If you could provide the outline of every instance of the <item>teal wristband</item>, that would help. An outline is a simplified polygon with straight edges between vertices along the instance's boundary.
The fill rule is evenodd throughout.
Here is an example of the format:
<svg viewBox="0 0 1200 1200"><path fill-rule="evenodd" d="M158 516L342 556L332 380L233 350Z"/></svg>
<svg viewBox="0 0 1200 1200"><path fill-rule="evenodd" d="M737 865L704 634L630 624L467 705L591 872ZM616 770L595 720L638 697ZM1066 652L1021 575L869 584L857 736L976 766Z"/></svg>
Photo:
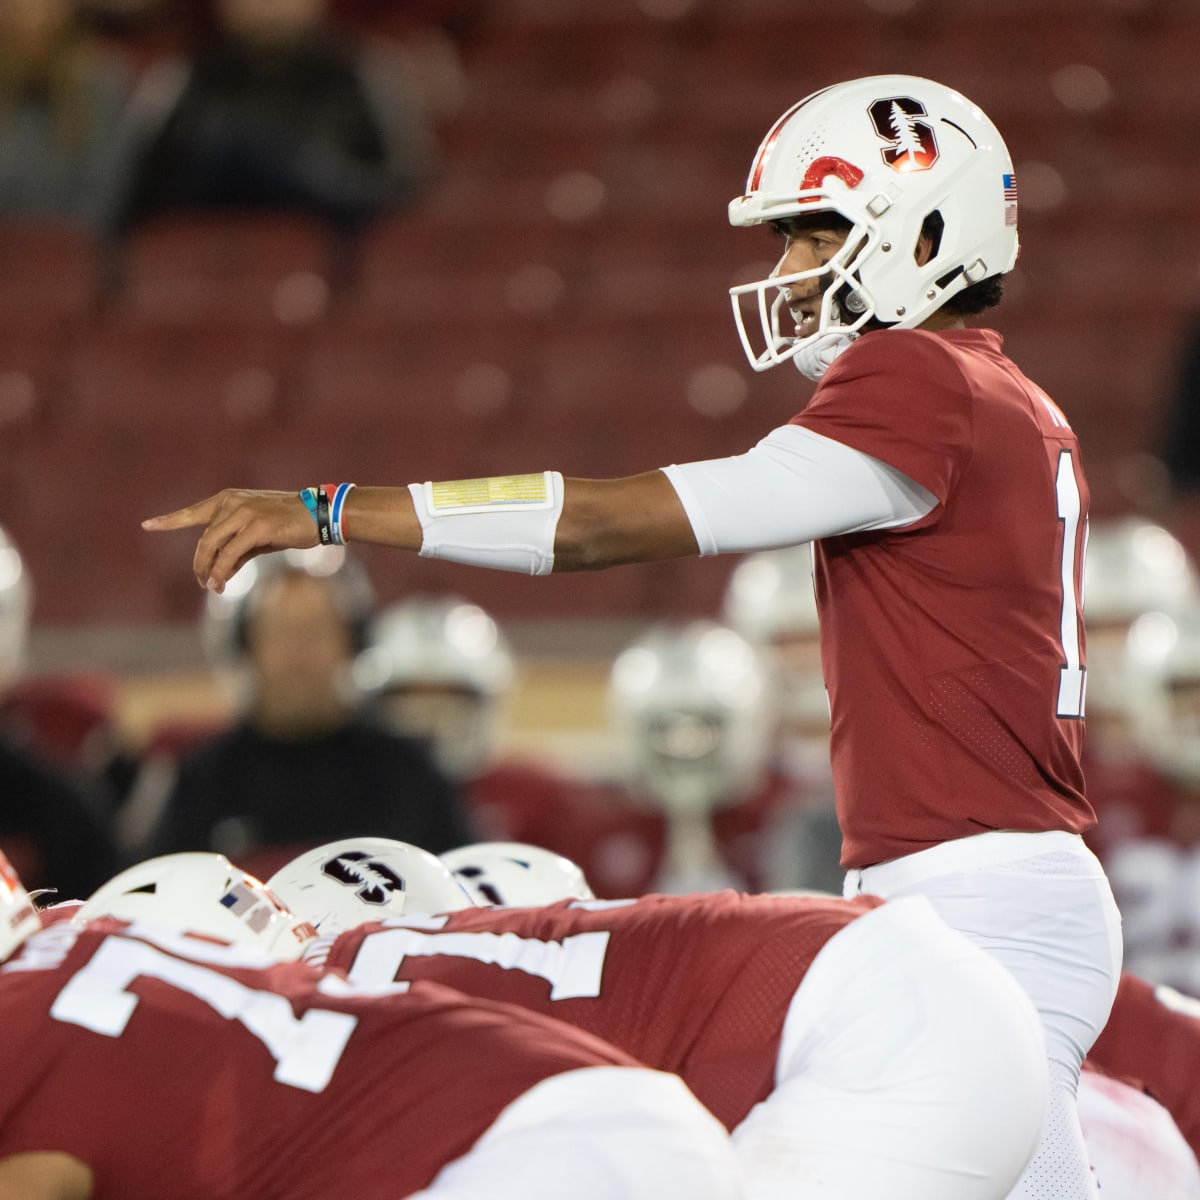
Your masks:
<svg viewBox="0 0 1200 1200"><path fill-rule="evenodd" d="M320 526L318 514L318 505L317 488L309 487L302 490L298 493L299 497L303 502L313 519L319 530Z"/></svg>

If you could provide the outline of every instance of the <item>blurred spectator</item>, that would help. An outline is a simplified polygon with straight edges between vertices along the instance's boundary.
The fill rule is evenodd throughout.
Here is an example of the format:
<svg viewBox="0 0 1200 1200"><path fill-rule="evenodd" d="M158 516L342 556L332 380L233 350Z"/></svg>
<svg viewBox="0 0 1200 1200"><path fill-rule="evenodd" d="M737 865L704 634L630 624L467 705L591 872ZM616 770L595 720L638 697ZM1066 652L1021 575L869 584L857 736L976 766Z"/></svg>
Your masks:
<svg viewBox="0 0 1200 1200"><path fill-rule="evenodd" d="M505 706L515 683L515 659L504 633L487 611L459 597L415 595L386 608L372 624L368 644L355 667L360 684L372 697L378 717L393 729L426 738L443 769L457 780L481 836L493 840L533 842L584 863L598 895L609 898L641 891L650 878L643 826L654 827L651 818L612 803L599 787L538 760L503 753L500 748Z"/></svg>
<svg viewBox="0 0 1200 1200"><path fill-rule="evenodd" d="M122 121L131 78L120 57L103 49L81 26L73 0L0 0L0 213L11 216L65 220L101 229L111 220L127 158Z"/></svg>
<svg viewBox="0 0 1200 1200"><path fill-rule="evenodd" d="M163 213L193 210L290 210L322 217L339 229L351 230L374 217L410 202L432 173L434 139L430 119L402 56L392 48L344 36L327 17L325 0L212 0L213 30L187 62L165 63L148 73L134 101L140 147L121 216L123 228Z"/></svg>
<svg viewBox="0 0 1200 1200"><path fill-rule="evenodd" d="M59 899L83 897L111 875L115 867L115 848L101 809L75 780L11 738L6 727L0 724L0 845L31 889L54 888ZM20 553L0 528L0 698L12 688L23 664L33 592Z"/></svg>
<svg viewBox="0 0 1200 1200"><path fill-rule="evenodd" d="M241 668L241 713L236 725L183 756L157 822L139 856L190 850L218 850L264 878L299 851L345 837L374 835L412 842L436 853L471 840L474 832L463 814L454 788L419 741L387 731L364 715L352 674L352 663L370 613L371 592L365 576L340 548L320 548L247 564L243 594L211 599L224 608L216 622L228 630Z"/></svg>

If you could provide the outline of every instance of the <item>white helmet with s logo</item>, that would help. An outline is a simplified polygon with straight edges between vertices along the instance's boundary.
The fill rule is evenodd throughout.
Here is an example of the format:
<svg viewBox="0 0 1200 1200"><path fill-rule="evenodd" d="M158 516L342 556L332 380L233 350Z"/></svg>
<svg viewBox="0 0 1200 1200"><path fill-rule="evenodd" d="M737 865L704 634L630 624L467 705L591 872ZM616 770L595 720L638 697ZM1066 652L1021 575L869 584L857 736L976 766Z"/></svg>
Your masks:
<svg viewBox="0 0 1200 1200"><path fill-rule="evenodd" d="M914 328L964 288L1011 270L1018 256L1016 184L1010 155L996 127L977 106L946 85L912 75L881 75L841 83L814 93L787 110L771 127L754 157L744 193L729 204L729 221L737 227L832 212L852 225L844 245L827 265L786 277L778 274L731 289L735 318L751 366L760 371L789 359L824 336L855 334L872 319L894 328ZM829 275L816 331L805 338L788 337L780 328L787 301L781 289L802 279ZM741 307L745 296L756 297L764 348L757 348ZM922 265L915 257L918 240L932 217L939 231L931 257Z"/></svg>

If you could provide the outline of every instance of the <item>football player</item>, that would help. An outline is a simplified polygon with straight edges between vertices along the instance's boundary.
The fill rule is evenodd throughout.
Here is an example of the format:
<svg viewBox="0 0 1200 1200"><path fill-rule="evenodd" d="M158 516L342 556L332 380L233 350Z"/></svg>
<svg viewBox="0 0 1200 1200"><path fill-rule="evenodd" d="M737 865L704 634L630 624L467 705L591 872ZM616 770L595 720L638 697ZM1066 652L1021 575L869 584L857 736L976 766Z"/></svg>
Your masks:
<svg viewBox="0 0 1200 1200"><path fill-rule="evenodd" d="M441 916L418 913L361 924L372 912L346 889L347 903L324 926L329 932L305 951L310 964L370 987L427 979L560 1018L616 1044L646 1064L679 1074L702 1102L731 1130L749 1198L764 1200L794 1196L942 1200L1005 1197L1036 1145L1045 1100L1044 1043L1032 1004L1001 966L943 924L923 898L886 903L874 898L746 896L729 891L687 896L650 895L635 901L566 900L537 907L469 907ZM567 872L535 859L525 873L546 894L567 895ZM420 895L420 860L412 858L405 890ZM302 870L289 881L299 896Z"/></svg>
<svg viewBox="0 0 1200 1200"><path fill-rule="evenodd" d="M738 1200L738 1183L727 1136L676 1077L640 1067L631 1057L576 1029L516 1008L464 997L437 985L365 989L273 957L296 923L264 886L215 855L187 855L141 865L89 899L77 917L40 931L27 897L10 871L0 874L0 1020L5 1036L5 1068L0 1074L0 1190L0 1196L57 1200L216 1200L251 1196L289 1200L331 1196L453 1198L479 1194L557 1200L563 1197Z"/></svg>
<svg viewBox="0 0 1200 1200"><path fill-rule="evenodd" d="M927 896L943 918L1008 966L1032 998L1045 1023L1051 1111L1043 1142L1013 1196L1084 1200L1095 1196L1075 1101L1080 1065L1110 1011L1121 964L1120 917L1101 865L1081 838L1095 823L1081 768L1085 656L1081 582L1089 497L1079 446L1066 414L1004 354L1001 335L966 323L998 303L1018 253L1016 173L1000 132L976 104L944 85L911 75L881 75L824 87L791 106L766 132L728 217L736 227L767 226L782 238L782 255L770 276L732 289L736 325L755 371L790 361L818 385L805 409L745 453L612 479L564 479L559 472L354 489L349 482L290 493L228 490L145 524L156 531L203 525L193 564L197 582L219 592L244 562L264 551L351 538L418 551L422 556L536 574L814 542L823 667L831 705L831 753L847 895Z"/></svg>

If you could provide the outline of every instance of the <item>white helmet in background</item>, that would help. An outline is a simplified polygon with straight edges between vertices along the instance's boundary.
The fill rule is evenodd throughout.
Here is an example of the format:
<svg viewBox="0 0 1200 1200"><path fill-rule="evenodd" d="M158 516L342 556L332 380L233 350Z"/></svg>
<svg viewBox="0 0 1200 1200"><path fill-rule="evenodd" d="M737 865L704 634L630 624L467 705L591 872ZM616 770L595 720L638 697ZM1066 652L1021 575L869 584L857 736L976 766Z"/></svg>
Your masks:
<svg viewBox="0 0 1200 1200"><path fill-rule="evenodd" d="M471 779L482 771L496 742L501 700L514 680L514 660L506 638L492 617L479 606L453 596L432 597L413 597L386 608L374 621L367 645L354 667L356 679L364 693L375 696L378 714L392 729L429 738L435 758L451 778Z"/></svg>
<svg viewBox="0 0 1200 1200"><path fill-rule="evenodd" d="M250 559L229 581L223 593L207 592L201 627L201 639L207 657L216 666L236 665L244 656L247 623L256 597L268 581L289 571L336 580L336 595L350 625L362 626L369 619L374 603L374 591L362 563L348 556L345 546L318 546L304 549L290 549Z"/></svg>
<svg viewBox="0 0 1200 1200"><path fill-rule="evenodd" d="M23 667L33 600L33 589L23 557L4 529L0 526L0 689L17 676Z"/></svg>
<svg viewBox="0 0 1200 1200"><path fill-rule="evenodd" d="M1196 571L1183 545L1169 531L1154 522L1134 517L1090 521L1085 558L1083 595L1087 646L1087 691L1089 715L1099 715L1102 711L1137 716L1129 709L1136 699L1136 680L1130 675L1138 670L1139 657L1127 655L1127 635L1135 620L1150 612L1176 612L1200 595Z"/></svg>
<svg viewBox="0 0 1200 1200"><path fill-rule="evenodd" d="M107 916L125 921L168 924L188 933L210 936L233 944L255 947L280 960L296 960L317 932L312 925L294 914L261 881L231 864L222 854L203 852L184 852L148 859L119 873L94 892L72 918L80 922Z"/></svg>
<svg viewBox="0 0 1200 1200"><path fill-rule="evenodd" d="M580 867L569 859L539 846L515 842L486 842L464 846L441 854L441 860L480 905L516 907L544 905L567 899L593 899L594 895Z"/></svg>
<svg viewBox="0 0 1200 1200"><path fill-rule="evenodd" d="M296 857L277 871L267 884L293 912L309 920L323 936L368 922L408 915L445 913L474 906L474 898L436 856L414 845L386 838L364 837L341 840L323 845Z"/></svg>
<svg viewBox="0 0 1200 1200"><path fill-rule="evenodd" d="M1126 652L1129 667L1126 673L1134 715L1134 725L1142 751L1164 773L1191 787L1200 786L1200 600L1196 600L1175 612L1148 612L1135 619L1127 635Z"/></svg>
<svg viewBox="0 0 1200 1200"><path fill-rule="evenodd" d="M776 717L770 665L761 652L733 629L713 621L695 621L684 626L661 626L638 639L617 656L610 675L609 706L626 780L632 792L650 799L668 812L700 814L739 803L759 785L765 773Z"/></svg>
<svg viewBox="0 0 1200 1200"><path fill-rule="evenodd" d="M0 851L0 962L6 959L29 937L42 927L32 902L10 861Z"/></svg>
<svg viewBox="0 0 1200 1200"><path fill-rule="evenodd" d="M1018 253L1016 186L1010 155L996 127L978 107L953 89L927 79L904 75L882 75L844 82L813 93L785 112L768 131L754 157L743 194L729 203L729 220L733 226L748 226L820 213L835 213L852 225L844 246L823 268L786 276L776 275L731 289L736 323L751 366L760 371L791 358L823 336L855 333L872 319L897 328L914 328L964 288L1012 270ZM783 287L805 278L828 278L816 331L802 340L785 334L781 324L788 315ZM933 254L924 265L914 256L923 228L931 217L941 225ZM763 347L756 346L741 311L743 296L755 297Z"/></svg>

